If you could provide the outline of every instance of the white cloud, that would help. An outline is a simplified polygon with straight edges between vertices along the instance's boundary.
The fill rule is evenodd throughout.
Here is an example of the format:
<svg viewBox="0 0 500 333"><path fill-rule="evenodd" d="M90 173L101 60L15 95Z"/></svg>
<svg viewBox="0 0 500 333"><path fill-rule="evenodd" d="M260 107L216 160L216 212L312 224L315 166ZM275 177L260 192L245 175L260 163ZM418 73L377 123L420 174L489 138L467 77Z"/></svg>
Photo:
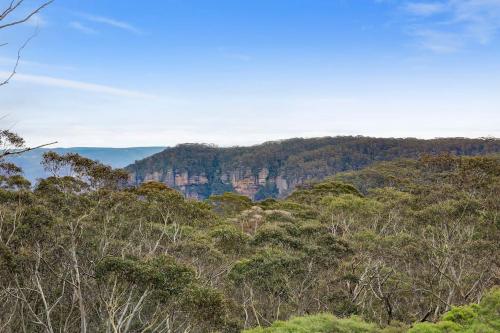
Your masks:
<svg viewBox="0 0 500 333"><path fill-rule="evenodd" d="M240 61L248 61L252 60L252 57L248 55L241 53L224 53L223 55L225 58Z"/></svg>
<svg viewBox="0 0 500 333"><path fill-rule="evenodd" d="M126 22L107 17L85 14L80 15L87 20L91 21L91 22L103 24L116 28L128 31L137 34L141 34L142 32L141 30Z"/></svg>
<svg viewBox="0 0 500 333"><path fill-rule="evenodd" d="M427 3L419 2L417 3L407 3L405 6L405 10L414 15L428 16L443 12L446 8L445 4L441 3Z"/></svg>
<svg viewBox="0 0 500 333"><path fill-rule="evenodd" d="M451 53L456 51L463 47L463 42L459 36L455 34L433 30L425 30L421 29L414 32L414 35L419 38L419 45L424 48L432 51L436 53Z"/></svg>
<svg viewBox="0 0 500 333"><path fill-rule="evenodd" d="M73 21L69 23L69 25L70 27L83 33L91 35L92 34L98 34L98 31L85 25L78 21Z"/></svg>
<svg viewBox="0 0 500 333"><path fill-rule="evenodd" d="M77 69L72 66L59 64L55 64L43 63L35 61L28 60L21 58L19 61L19 66L25 68L23 67L28 67L33 68L54 71L52 70L73 71ZM16 58L12 58L0 56L0 66L6 66L11 69L15 64L17 60Z"/></svg>
<svg viewBox="0 0 500 333"><path fill-rule="evenodd" d="M410 16L411 20L407 22L410 26L409 33L416 37L420 46L435 52L451 52L459 50L471 44L488 44L495 38L500 30L500 0L440 0L442 1L424 2L406 2L402 8L405 13Z"/></svg>
<svg viewBox="0 0 500 333"><path fill-rule="evenodd" d="M497 33L500 29L500 0L468 0L464 1L450 0L449 2L452 12L453 23L463 25L465 31L468 35L472 36L479 42L484 44L489 42Z"/></svg>
<svg viewBox="0 0 500 333"><path fill-rule="evenodd" d="M98 93L108 95L136 98L144 98L148 99L155 98L156 96L142 92L118 88L116 87L91 83L73 80L64 79L47 76L23 74L16 74L12 81L17 81L47 86L51 86L69 89ZM9 72L0 72L0 77L5 77L9 75Z"/></svg>
<svg viewBox="0 0 500 333"><path fill-rule="evenodd" d="M235 52L227 50L225 47L219 47L218 50L221 54L225 58L234 60L247 62L248 61L252 60L253 58L252 56L241 52Z"/></svg>

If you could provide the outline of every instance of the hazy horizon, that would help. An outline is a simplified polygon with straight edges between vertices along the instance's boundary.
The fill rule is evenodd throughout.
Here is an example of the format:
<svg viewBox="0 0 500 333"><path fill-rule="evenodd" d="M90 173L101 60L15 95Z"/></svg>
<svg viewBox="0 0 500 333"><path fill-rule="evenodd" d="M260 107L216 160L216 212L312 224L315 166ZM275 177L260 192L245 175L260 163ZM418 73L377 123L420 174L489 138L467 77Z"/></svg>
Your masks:
<svg viewBox="0 0 500 333"><path fill-rule="evenodd" d="M211 145L222 148L241 147L255 146L272 142L278 142L295 139L310 139L330 137L342 137L346 136L361 137L381 139L408 139L427 140L450 139L500 139L499 137L488 136L480 137L433 137L429 138L409 137L385 137L379 136L379 137L359 135L325 135L324 136L296 137L281 138L273 140L261 141L253 143L237 145L224 145L208 142L181 142L170 145L133 146L65 146L51 145L41 148L48 149L75 149L79 148L84 149L127 149L150 148L172 148L178 145L189 144Z"/></svg>

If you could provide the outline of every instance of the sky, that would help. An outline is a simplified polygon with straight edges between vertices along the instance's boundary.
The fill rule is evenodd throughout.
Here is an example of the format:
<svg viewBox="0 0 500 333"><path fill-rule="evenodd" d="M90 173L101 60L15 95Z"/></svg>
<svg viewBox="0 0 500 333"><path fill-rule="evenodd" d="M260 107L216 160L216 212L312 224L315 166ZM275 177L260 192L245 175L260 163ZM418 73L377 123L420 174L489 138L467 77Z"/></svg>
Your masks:
<svg viewBox="0 0 500 333"><path fill-rule="evenodd" d="M54 141L61 147L82 146L108 147L167 146L188 142L212 143L223 146L256 144L266 141L297 137L356 135L383 137L500 137L500 0L445 0L423 1L369 0L155 0L133 1L99 0L58 0L21 27L0 30L0 44L10 43L0 49L0 78L5 78L14 64L19 46L36 33L23 51L17 74L8 85L0 87L0 111L2 127L13 129L33 145ZM36 5L41 0L27 0L24 10ZM0 0L0 9L9 1Z"/></svg>

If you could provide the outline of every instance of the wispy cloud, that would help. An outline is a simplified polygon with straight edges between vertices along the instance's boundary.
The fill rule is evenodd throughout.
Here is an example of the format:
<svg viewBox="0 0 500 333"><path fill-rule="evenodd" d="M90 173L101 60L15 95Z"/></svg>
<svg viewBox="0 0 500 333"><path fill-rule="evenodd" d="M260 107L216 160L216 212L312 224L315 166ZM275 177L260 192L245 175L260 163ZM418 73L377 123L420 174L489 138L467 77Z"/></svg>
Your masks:
<svg viewBox="0 0 500 333"><path fill-rule="evenodd" d="M250 61L252 60L252 56L246 54L240 53L234 53L228 52L230 53L223 53L223 55L225 58L239 61Z"/></svg>
<svg viewBox="0 0 500 333"><path fill-rule="evenodd" d="M250 55L245 53L231 51L224 47L218 47L218 51L224 58L245 62L250 61L254 58Z"/></svg>
<svg viewBox="0 0 500 333"><path fill-rule="evenodd" d="M436 14L445 11L446 7L443 3L434 3L414 2L410 2L405 5L405 10L415 15L428 16Z"/></svg>
<svg viewBox="0 0 500 333"><path fill-rule="evenodd" d="M41 14L37 13L38 14L35 14L27 21L26 22L27 25L29 25L37 27L42 27L47 25L48 23L48 22Z"/></svg>
<svg viewBox="0 0 500 333"><path fill-rule="evenodd" d="M66 79L58 78L47 76L23 74L16 74L12 82L17 81L46 86L52 86L62 88L91 92L108 95L125 97L136 98L147 98L145 99L157 98L153 95L138 91L123 89L111 86ZM0 78L10 74L7 72L0 72Z"/></svg>
<svg viewBox="0 0 500 333"><path fill-rule="evenodd" d="M456 51L463 47L464 43L460 36L454 33L450 33L436 30L416 29L412 34L419 39L418 43L422 48L427 49L436 53L451 53Z"/></svg>
<svg viewBox="0 0 500 333"><path fill-rule="evenodd" d="M23 67L29 67L39 69L50 70L54 70L73 71L77 69L72 66L66 65L54 64L44 63L23 59L21 58L19 61L19 65ZM0 66L6 66L9 68L13 67L18 60L15 58L4 57L0 56Z"/></svg>
<svg viewBox="0 0 500 333"><path fill-rule="evenodd" d="M409 19L407 23L408 32L416 38L420 46L431 51L440 53L447 52L454 52L466 47L471 44L488 44L495 38L500 30L500 0L437 0L435 1L407 1L399 8L406 14Z"/></svg>
<svg viewBox="0 0 500 333"><path fill-rule="evenodd" d="M86 14L82 14L81 16L85 19L92 22L106 25L111 27L121 29L136 34L140 34L143 32L142 31L131 24L127 22L108 17L94 15Z"/></svg>
<svg viewBox="0 0 500 333"><path fill-rule="evenodd" d="M78 21L73 21L69 23L69 25L70 27L81 32L85 34L93 35L98 34L98 31L85 25Z"/></svg>

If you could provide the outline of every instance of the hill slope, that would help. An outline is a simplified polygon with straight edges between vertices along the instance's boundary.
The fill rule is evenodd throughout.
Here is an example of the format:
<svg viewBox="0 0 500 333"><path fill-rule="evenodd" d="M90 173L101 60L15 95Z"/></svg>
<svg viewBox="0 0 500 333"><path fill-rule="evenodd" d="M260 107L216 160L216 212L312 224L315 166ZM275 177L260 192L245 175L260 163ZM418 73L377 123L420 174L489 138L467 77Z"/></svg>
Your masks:
<svg viewBox="0 0 500 333"><path fill-rule="evenodd" d="M309 180L320 179L344 171L360 169L377 161L385 161L403 157L414 158L426 153L433 154L447 152L458 155L479 155L500 152L500 139L477 139L449 138L428 140L360 137L322 137L324 138L303 139L299 138L274 142L268 142L257 146L221 148L209 145L185 144L170 148L131 165L126 168L131 174L131 183L138 184L148 181L159 181L179 190L189 197L204 199L213 194L220 194L227 191L233 191L257 200L272 197L283 197L290 193L296 186Z"/></svg>

